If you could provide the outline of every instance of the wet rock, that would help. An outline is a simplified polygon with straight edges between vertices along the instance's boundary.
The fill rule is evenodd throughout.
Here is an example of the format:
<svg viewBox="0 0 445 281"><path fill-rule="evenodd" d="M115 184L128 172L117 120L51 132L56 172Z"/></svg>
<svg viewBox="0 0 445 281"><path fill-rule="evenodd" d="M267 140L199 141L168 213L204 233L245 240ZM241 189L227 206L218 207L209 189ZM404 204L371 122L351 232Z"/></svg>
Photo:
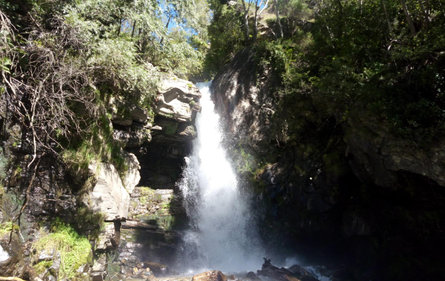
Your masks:
<svg viewBox="0 0 445 281"><path fill-rule="evenodd" d="M311 272L310 272L299 265L296 264L287 269L294 275L303 281L318 281Z"/></svg>
<svg viewBox="0 0 445 281"><path fill-rule="evenodd" d="M248 272L246 276L246 279L250 281L261 281L261 280L255 273L251 271L252 272Z"/></svg>
<svg viewBox="0 0 445 281"><path fill-rule="evenodd" d="M284 268L283 267L279 268L271 264L271 261L266 258L264 264L262 265L262 269L257 272L259 276L264 276L271 279L275 281L319 281L312 274L300 266L295 265L288 269Z"/></svg>
<svg viewBox="0 0 445 281"><path fill-rule="evenodd" d="M371 233L371 229L369 225L364 218L363 218L358 214L355 213L351 211L348 211L350 212L346 212L343 216L342 223L342 229L344 234L348 236L359 235L368 235Z"/></svg>
<svg viewBox="0 0 445 281"><path fill-rule="evenodd" d="M192 281L227 281L227 277L220 271L214 270L212 271L204 272L193 276Z"/></svg>
<svg viewBox="0 0 445 281"><path fill-rule="evenodd" d="M178 134L183 137L189 139L194 139L197 135L197 133L195 127L192 125L185 125L184 128L179 128L178 130Z"/></svg>
<svg viewBox="0 0 445 281"><path fill-rule="evenodd" d="M151 269L152 272L156 275L160 275L165 274L168 272L168 268L166 265L158 263L152 262L145 262L144 265L145 266Z"/></svg>

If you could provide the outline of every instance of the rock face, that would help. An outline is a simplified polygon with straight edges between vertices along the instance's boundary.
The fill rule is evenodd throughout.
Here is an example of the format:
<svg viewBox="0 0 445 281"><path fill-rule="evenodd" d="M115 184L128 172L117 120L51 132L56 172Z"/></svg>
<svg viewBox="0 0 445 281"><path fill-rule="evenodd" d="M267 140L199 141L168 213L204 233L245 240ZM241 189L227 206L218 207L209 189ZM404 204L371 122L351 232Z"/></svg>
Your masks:
<svg viewBox="0 0 445 281"><path fill-rule="evenodd" d="M194 121L196 114L200 109L199 102L201 95L199 91L195 85L188 81L173 77L168 77L162 81L156 100L155 111L158 115L155 120L155 124L161 127L154 134L154 141L177 142L181 143L189 141L196 137L196 131L194 127Z"/></svg>
<svg viewBox="0 0 445 281"><path fill-rule="evenodd" d="M264 150L265 144L276 138L271 133L271 124L270 120L275 111L275 99L270 90L274 83L274 78L266 73L256 80L256 72L258 68L255 59L255 53L246 49L237 54L232 63L216 76L211 86L212 92L217 94L211 95L215 102L215 107L226 124L226 129L237 142L247 143L256 150Z"/></svg>
<svg viewBox="0 0 445 281"><path fill-rule="evenodd" d="M92 202L90 206L94 211L105 214L105 219L110 220L120 217L124 218L127 217L129 204L129 196L128 192L124 187L117 171L113 165L104 163L98 164L94 163L89 166L90 171L97 174L96 175L97 182L88 200Z"/></svg>
<svg viewBox="0 0 445 281"><path fill-rule="evenodd" d="M352 154L354 163L353 167L356 174L364 181L371 181L377 185L387 187L393 187L398 184L398 178L397 173L401 171L419 175L445 187L445 141L440 141L428 147L420 147L414 141L394 136L385 126L368 116L356 115L356 117L350 119L345 129L346 133L344 139L349 149L348 153Z"/></svg>
<svg viewBox="0 0 445 281"><path fill-rule="evenodd" d="M130 194L132 193L134 189L141 179L140 172L139 172L141 168L139 162L137 158L134 154L130 153L126 153L124 157L127 168L127 170L123 176L122 180L125 188L128 192Z"/></svg>
<svg viewBox="0 0 445 281"><path fill-rule="evenodd" d="M112 118L112 122L114 130L113 135L114 139L121 143L128 149L134 149L147 144L151 141L151 137L150 130L153 126L150 122L147 110L133 104L120 104L119 101L112 100L110 105L113 109L114 113ZM123 108L122 112L119 115L117 107Z"/></svg>
<svg viewBox="0 0 445 281"><path fill-rule="evenodd" d="M199 108L200 92L191 82L167 76L160 87L155 108L156 120L153 112L122 97L116 97L110 101L109 108L112 114L105 129L113 129L113 138L121 144L126 171L119 171L113 164L98 161L90 163L87 171L76 166L44 153L32 164L36 167L34 176L27 165L33 156L29 138L19 124L5 124L3 107L0 111L0 126L6 128L0 136L3 141L0 148L0 273L33 280L33 261L29 259L33 254L32 245L43 226L49 229L53 220L57 218L72 226L79 234L97 238L92 244L94 251L93 263L81 266L79 274L90 275L93 280L104 280L113 268L110 252L116 253L123 271L122 278L140 278L146 280L156 280L154 272L163 271L163 261L172 258L175 247L179 240L178 236L171 228L181 220L174 212L182 212L174 206L179 202L175 189L175 182L180 176L183 158L191 148L191 142L196 136L194 120ZM3 235L3 222L9 222L20 217L20 226L13 226L21 229L13 232L11 244L5 243L10 233ZM145 170L144 181L157 190L147 188L150 192L146 194L136 187L141 179L140 170ZM42 255L42 261L53 261L56 266L61 258L54 255ZM54 280L54 274L39 277L43 280ZM30 180L35 177L33 184L29 185ZM160 259L153 259L154 254Z"/></svg>
<svg viewBox="0 0 445 281"><path fill-rule="evenodd" d="M128 219L121 224L120 237L120 243L117 258L109 265L117 270L115 276L125 280L131 278L143 278L146 280L155 280L155 276L165 275L169 272L169 268L164 264L170 264L174 261L177 248L180 240L178 235L172 229L177 221L175 210L181 203L171 189L153 189L146 187L137 186L131 194L131 198Z"/></svg>
<svg viewBox="0 0 445 281"><path fill-rule="evenodd" d="M96 183L87 201L92 208L105 214L105 220L113 221L105 224L105 229L100 235L96 249L105 253L109 248L117 249L117 258L113 261L105 259L104 254L98 255L95 273L97 281L105 275L104 266L116 269L115 275L122 279L137 278L148 280L156 280L155 275L168 273L168 268L163 265L172 261L180 237L171 229L181 221L181 209L176 207L179 203L178 196L175 192L175 183L180 176L184 156L191 150L191 141L197 136L194 124L196 114L199 110L200 91L190 82L166 75L161 81L154 107L155 116L154 120L148 118L147 112L137 107L127 106L119 115L117 110L113 118L114 138L124 144L126 149L133 152L125 155L127 171L124 175L119 176L112 165L103 163L95 164L100 167L90 167L91 172L96 171Z"/></svg>
<svg viewBox="0 0 445 281"><path fill-rule="evenodd" d="M84 200L85 204L90 207L93 211L100 212L105 216L105 220L113 220L117 218L125 218L128 216L128 212L130 201L130 194L138 183L140 179L139 171L140 167L138 160L133 154L126 154L126 160L128 169L123 178L122 179L115 167L111 164L105 163L91 163L89 166L90 173L93 175L95 183L91 193Z"/></svg>
<svg viewBox="0 0 445 281"><path fill-rule="evenodd" d="M266 214L272 216L263 220L275 221L281 217L288 218L297 232L301 231L312 233L339 229L335 224L335 220L329 211L334 208L336 201L328 184L338 184L338 175L327 177L323 168L323 159L316 159L322 155L310 155L318 153L317 148L327 147L328 139L320 141L314 136L301 144L289 141L286 135L287 121L279 116L280 99L277 93L278 78L271 69L259 69L256 58L256 53L249 49L245 49L236 55L233 61L221 72L216 76L211 86L216 109L220 114L225 124L227 142L232 149L232 155L238 170L248 182L254 178L255 184L264 187L257 189L260 208L270 209ZM295 118L308 118L304 108L296 113ZM302 100L302 106L312 107L310 101ZM271 238L267 240L280 241L284 240ZM339 167L344 164L339 160ZM270 204L264 208L263 204ZM280 201L280 206L275 202Z"/></svg>
<svg viewBox="0 0 445 281"><path fill-rule="evenodd" d="M163 80L159 89L159 93L157 98L156 111L158 114L165 117L174 119L181 122L191 122L195 117L196 112L199 111L199 101L201 94L194 84L189 81L180 79L172 76L171 78Z"/></svg>
<svg viewBox="0 0 445 281"><path fill-rule="evenodd" d="M232 149L231 153L243 180L254 188L257 206L262 211L260 220L264 222L264 234L268 241L277 241L275 246L299 245L297 250L311 254L316 254L318 247L329 248L354 264L342 274L348 279L363 279L391 280L390 276L422 276L417 264L430 267L441 253L435 245L445 244L441 225L445 225L445 142L442 137L426 145L420 141L402 137L391 130L386 121L357 106L344 121L325 112L320 101L310 95L296 94L289 96L277 95L280 86L273 70L257 66L255 51L247 49L240 52L228 66L215 77L212 86L213 96L217 109L225 122L227 142ZM429 277L436 278L444 272L436 267ZM279 238L269 234L274 232Z"/></svg>

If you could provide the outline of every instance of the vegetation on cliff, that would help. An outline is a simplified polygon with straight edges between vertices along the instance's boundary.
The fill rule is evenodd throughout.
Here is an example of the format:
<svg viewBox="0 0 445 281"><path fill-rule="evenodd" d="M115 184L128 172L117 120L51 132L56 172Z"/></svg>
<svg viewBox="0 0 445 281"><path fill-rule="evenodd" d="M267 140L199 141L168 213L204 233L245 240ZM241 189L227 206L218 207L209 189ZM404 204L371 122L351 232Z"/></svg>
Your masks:
<svg viewBox="0 0 445 281"><path fill-rule="evenodd" d="M150 141L150 131L155 115L153 108L161 76L192 78L201 75L207 47L207 27L210 15L207 1L179 1L175 0L153 1L92 0L82 1L0 0L0 142L0 189L0 221L9 221L16 225L20 235L26 237L28 233L40 228L38 221L51 222L57 217L73 226L79 232L94 240L97 236L103 217L88 209L82 201L82 195L91 189L89 165L93 162L111 163L122 174L127 168L124 150L126 143L116 137L116 128L126 131L131 129L121 121L138 120L133 127L140 126L142 142ZM64 249L81 243L84 251L86 238L81 242L69 226L64 225L33 245L38 252L53 242ZM74 261L73 268L62 264L59 278L73 278L78 262ZM19 269L19 273L24 276L32 271ZM45 271L48 264L35 265ZM69 245L59 241L64 239L75 244ZM69 262L71 258L61 253L63 259ZM79 262L86 263L84 257L79 256ZM13 203L9 198L17 199Z"/></svg>
<svg viewBox="0 0 445 281"><path fill-rule="evenodd" d="M444 7L442 1L403 1L381 0L362 1L336 0L328 1L279 0L270 2L259 18L253 8L245 21L243 3L215 1L216 12L209 29L211 48L205 64L209 72L224 69L215 79L214 88L227 97L215 97L218 106L227 116L234 139L235 159L242 174L253 183L263 202L268 202L266 233L275 229L314 242L313 246L325 243L323 247L337 243L339 251L355 257L348 280L376 279L399 280L407 276L420 280L425 278L436 279L445 273L435 261L440 254L433 246L444 243L441 226L445 212L441 206L445 196L440 180L426 171L437 153L432 152L442 147L445 130L444 102L445 74L443 66L445 58ZM406 163L425 163L415 167ZM225 26L229 33L220 33Z"/></svg>
<svg viewBox="0 0 445 281"><path fill-rule="evenodd" d="M283 0L270 3L264 14L259 20L253 12L249 17L248 26L249 36L241 37L246 28L243 22L243 9L241 4L223 4L219 1L213 1L214 17L209 29L211 47L207 60L207 68L211 71L219 69L240 50L246 46L257 50L257 58L262 70L273 69L275 74L280 76L281 85L278 93L282 97L284 114L288 120L294 108L291 104L295 95L311 95L328 114L336 117L337 123L344 122L356 109L369 111L394 128L400 135L425 141L443 133L444 125L444 71L442 66L444 59L445 38L443 34L444 18L444 7L442 1L323 1ZM296 131L289 130L291 138L295 136ZM297 128L297 124L290 124L290 128Z"/></svg>
<svg viewBox="0 0 445 281"><path fill-rule="evenodd" d="M378 152L387 147L390 155L394 150L382 144L391 140L403 149L424 152L443 141L445 130L445 32L445 6L441 0L276 0L272 1L174 0L149 1L145 0L61 0L0 0L0 196L4 211L0 233L20 231L26 221L22 215L28 207L38 179L56 186L61 179L69 185L71 191L61 187L48 193L62 199L61 213L74 208L82 219L64 218L75 226L77 231L96 236L100 223L84 223L103 219L66 199L74 192L79 192L88 177L88 166L93 160L111 163L122 172L127 168L122 154L124 145L115 138L116 127L129 128L115 121L128 119L132 107L142 108L149 124L154 118L153 103L159 80L167 72L182 78L212 77L229 63L239 70L246 61L249 68L242 71L240 85L252 78L253 83L238 92L245 95L250 89L261 97L260 111L267 116L260 125L268 136L253 144L246 139L237 139L239 171L253 183L269 209L267 232L282 223L291 237L325 235L344 241L351 237L350 252L367 257L357 260L355 271L345 279L401 279L410 274L420 274L414 268L430 266L424 276L412 275L413 279L434 278L444 273L435 244L443 243L444 192L437 189L443 187L421 171L401 170L390 175L396 178L385 181L388 175L373 170L366 157L351 150L376 145L370 141L384 134ZM66 225L62 225L34 244L37 253L52 242L63 248L81 246L78 251L89 252L87 241ZM86 255L73 267L59 272L60 276L72 278L77 266L89 260ZM34 267L43 272L53 264L44 261ZM165 127L165 134L173 135L177 127ZM53 214L42 212L35 215L52 219ZM168 217L163 226L168 227L171 223ZM369 272L376 268L385 272ZM41 172L51 170L50 176Z"/></svg>
<svg viewBox="0 0 445 281"><path fill-rule="evenodd" d="M92 255L91 245L87 238L81 236L71 227L57 220L53 224L49 233L41 233L41 237L34 243L32 248L36 262L33 266L38 275L44 276L47 270L54 270L58 279L81 279L79 280L86 279L81 269L79 272L79 268L91 261ZM56 267L54 263L59 263Z"/></svg>
<svg viewBox="0 0 445 281"><path fill-rule="evenodd" d="M30 165L44 152L60 158L63 150L81 148L87 154L93 154L110 161L116 158L118 148L113 142L109 122L111 115L124 116L130 103L150 109L160 71L170 71L180 76L185 77L199 74L206 46L206 25L209 17L206 1L198 1L193 5L178 1L162 1L162 3L142 1L131 3L124 1L24 1L0 1L2 40L1 44L2 98L9 114L1 117L4 125L12 120L27 129L21 134L26 137L14 146L32 150L33 159L29 161ZM105 149L97 150L104 146L110 146L110 153ZM64 155L74 161L78 157L70 157L69 153Z"/></svg>

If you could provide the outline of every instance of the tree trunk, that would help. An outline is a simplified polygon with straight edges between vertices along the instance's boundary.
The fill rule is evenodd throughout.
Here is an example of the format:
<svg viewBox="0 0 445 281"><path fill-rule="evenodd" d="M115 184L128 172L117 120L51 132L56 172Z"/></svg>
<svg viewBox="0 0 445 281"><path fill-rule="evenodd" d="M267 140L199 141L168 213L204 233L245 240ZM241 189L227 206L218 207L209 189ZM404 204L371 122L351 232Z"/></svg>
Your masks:
<svg viewBox="0 0 445 281"><path fill-rule="evenodd" d="M420 5L424 16L424 22L422 24L423 27L426 28L427 28L430 22L429 16L429 12L427 6L424 5L422 0L419 0ZM425 3L428 4L428 3L429 2Z"/></svg>
<svg viewBox="0 0 445 281"><path fill-rule="evenodd" d="M389 19L389 17L386 6L384 1L386 0L381 0L381 3L384 11L385 17L388 27L388 32L391 33L392 29L391 23Z"/></svg>
<svg viewBox="0 0 445 281"><path fill-rule="evenodd" d="M261 14L267 7L269 0L266 0L265 4L264 2L264 6L261 10L261 5L263 4L263 0L256 0L255 3L255 7L254 22L254 26L253 41L256 41L258 33L258 20Z"/></svg>
<svg viewBox="0 0 445 281"><path fill-rule="evenodd" d="M249 30L248 15L250 8L250 1L249 3L246 7L246 4L244 0L242 2L244 12L243 17L244 23L243 21L244 28L244 32L245 42L247 43L249 40Z"/></svg>
<svg viewBox="0 0 445 281"><path fill-rule="evenodd" d="M131 36L133 39L135 31L136 27L136 19L133 23Z"/></svg>
<svg viewBox="0 0 445 281"><path fill-rule="evenodd" d="M415 36L416 32L416 30L410 14L405 0L401 0L402 6L402 7L404 11L409 28L412 35L413 36Z"/></svg>
<svg viewBox="0 0 445 281"><path fill-rule="evenodd" d="M279 30L278 35L279 33L280 38L283 38L284 34L283 36L283 29L281 23L279 14L278 1L276 0L274 0L275 11L276 19Z"/></svg>
<svg viewBox="0 0 445 281"><path fill-rule="evenodd" d="M255 42L257 37L258 29L258 11L259 9L258 0L257 0L255 4L254 22L253 38L253 42ZM260 1L260 5L261 3L263 1Z"/></svg>

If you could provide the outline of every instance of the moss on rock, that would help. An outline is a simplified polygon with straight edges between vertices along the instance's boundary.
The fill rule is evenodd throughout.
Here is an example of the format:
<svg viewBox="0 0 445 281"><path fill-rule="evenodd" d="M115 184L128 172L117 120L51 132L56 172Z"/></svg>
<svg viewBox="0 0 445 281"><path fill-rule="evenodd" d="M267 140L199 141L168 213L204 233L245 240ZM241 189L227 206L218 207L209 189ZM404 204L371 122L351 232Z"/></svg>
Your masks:
<svg viewBox="0 0 445 281"><path fill-rule="evenodd" d="M34 258L40 259L42 254L50 252L60 254L60 265L57 274L59 279L67 279L71 280L75 278L81 278L80 274L77 271L82 265L91 263L92 257L91 245L87 238L81 236L71 227L57 220L56 220L52 227L50 233L44 233L32 246ZM44 260L38 262L33 266L37 273L44 273L46 269L52 266L53 260ZM53 254L54 257L57 254Z"/></svg>

